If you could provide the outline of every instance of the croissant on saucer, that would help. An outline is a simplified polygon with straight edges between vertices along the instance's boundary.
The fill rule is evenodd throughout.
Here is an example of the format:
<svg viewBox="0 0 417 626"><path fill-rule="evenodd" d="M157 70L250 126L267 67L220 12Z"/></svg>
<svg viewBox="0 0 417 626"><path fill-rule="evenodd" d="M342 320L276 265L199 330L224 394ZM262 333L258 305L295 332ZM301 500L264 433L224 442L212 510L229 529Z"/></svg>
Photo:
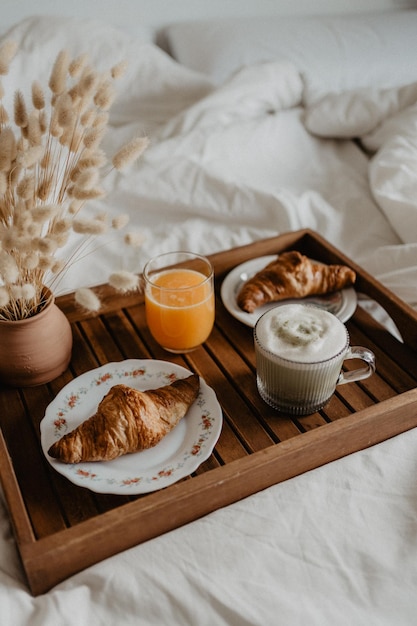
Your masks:
<svg viewBox="0 0 417 626"><path fill-rule="evenodd" d="M95 414L53 444L48 451L49 456L65 463L74 463L94 461L109 461L122 455L154 447L183 418L198 395L201 381L196 373L186 378L177 380L172 384L152 390L142 392L122 384L114 385L101 401Z"/></svg>
<svg viewBox="0 0 417 626"><path fill-rule="evenodd" d="M256 308L265 304L290 298L302 298L313 295L321 295L333 292L352 285L356 279L355 271L344 265L328 265L313 261L297 251L289 251L281 254L264 268L257 273L243 285L237 297L237 304L243 310L252 314Z"/></svg>

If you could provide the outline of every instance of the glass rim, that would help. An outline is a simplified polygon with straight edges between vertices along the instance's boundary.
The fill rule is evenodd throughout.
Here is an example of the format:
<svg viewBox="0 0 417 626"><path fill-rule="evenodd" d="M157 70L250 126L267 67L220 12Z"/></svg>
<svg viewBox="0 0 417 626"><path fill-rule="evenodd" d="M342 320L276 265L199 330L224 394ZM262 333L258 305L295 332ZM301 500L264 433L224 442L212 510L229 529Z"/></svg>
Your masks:
<svg viewBox="0 0 417 626"><path fill-rule="evenodd" d="M142 275L145 282L152 286L153 288L166 291L186 291L203 285L214 277L214 269L208 258L201 254L188 251L178 250L179 251L166 252L155 256L148 260L144 267ZM158 285L152 280L151 276L156 275L163 271L167 271L177 266L181 263L180 261L176 264L169 264L153 270L151 275L149 275L149 266L158 259L162 259L165 257L174 256L176 255L182 255L187 256L191 259L199 260L205 263L209 269L209 274L202 280L198 283L196 285L183 287L171 287Z"/></svg>
<svg viewBox="0 0 417 626"><path fill-rule="evenodd" d="M345 324L341 323L344 329L346 336L346 341L343 347L335 354L327 358L318 360L316 359L312 361L301 361L288 358L280 355L270 350L263 345L257 335L257 329L258 323L263 316L270 312L266 311L256 322L253 333L256 345L265 353L270 356L289 364L300 366L304 365L306 366L319 365L330 362L342 356L347 350L350 344L350 336Z"/></svg>

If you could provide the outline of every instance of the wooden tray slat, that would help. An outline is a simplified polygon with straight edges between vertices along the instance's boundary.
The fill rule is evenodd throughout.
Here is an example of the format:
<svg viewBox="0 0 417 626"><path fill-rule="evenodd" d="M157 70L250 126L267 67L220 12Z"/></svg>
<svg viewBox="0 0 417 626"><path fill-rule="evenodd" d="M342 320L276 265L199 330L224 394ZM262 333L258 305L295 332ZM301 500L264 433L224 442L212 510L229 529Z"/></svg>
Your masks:
<svg viewBox="0 0 417 626"><path fill-rule="evenodd" d="M417 425L417 314L327 242L305 229L210 256L215 268L216 306L216 326L204 346L187 355L171 355L157 345L147 329L142 294L121 296L106 286L97 286L105 305L99 315L86 314L75 306L72 293L60 298L57 302L72 323L74 342L72 359L68 371L49 384L31 389L0 389L0 474L18 546L30 588L34 594L43 593L60 581L94 563L281 481L382 441ZM106 363L131 358L148 358L169 360L200 374L215 391L223 410L224 420L221 435L211 456L190 476L163 490L137 496L97 494L73 484L54 471L42 454L39 439L39 425L47 406L64 385L80 374ZM358 274L358 288L367 296L375 299L386 308L402 332L406 343L401 343L360 307L347 324L353 344L370 347L377 355L377 373L367 380L340 386L326 407L313 415L296 418L279 414L263 402L257 391L253 331L233 318L225 309L220 298L221 283L226 274L238 264L255 257L281 252L286 249L295 249L325 262L350 264ZM346 363L346 370L357 365L354 361Z"/></svg>

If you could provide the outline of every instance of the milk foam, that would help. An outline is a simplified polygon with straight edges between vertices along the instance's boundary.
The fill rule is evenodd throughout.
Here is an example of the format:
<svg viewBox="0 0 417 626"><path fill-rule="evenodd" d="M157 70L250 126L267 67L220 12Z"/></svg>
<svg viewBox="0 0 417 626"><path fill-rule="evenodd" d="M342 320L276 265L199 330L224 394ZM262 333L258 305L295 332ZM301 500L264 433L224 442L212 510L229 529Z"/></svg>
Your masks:
<svg viewBox="0 0 417 626"><path fill-rule="evenodd" d="M344 326L336 316L318 307L301 304L287 304L278 306L263 315L257 323L256 332L259 341L265 349L272 353L293 361L306 363L328 359L342 351L347 343L347 333Z"/></svg>

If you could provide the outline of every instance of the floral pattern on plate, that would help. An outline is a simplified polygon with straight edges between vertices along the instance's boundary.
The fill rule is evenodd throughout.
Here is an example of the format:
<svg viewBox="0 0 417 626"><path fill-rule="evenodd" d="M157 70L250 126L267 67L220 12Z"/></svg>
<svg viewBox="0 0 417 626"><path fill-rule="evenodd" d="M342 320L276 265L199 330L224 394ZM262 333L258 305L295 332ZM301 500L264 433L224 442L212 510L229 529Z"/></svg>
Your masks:
<svg viewBox="0 0 417 626"><path fill-rule="evenodd" d="M210 456L220 434L222 425L222 412L214 391L200 378L200 393L186 415L174 429L154 448L123 456L108 462L64 464L48 456L47 451L52 443L60 438L94 413L100 401L113 385L122 383L143 391L170 384L176 379L188 376L191 372L180 366L169 362L152 360L128 360L118 363L111 363L85 373L72 381L62 389L48 407L41 423L41 445L46 458L56 470L74 483L99 493L126 494L132 495L149 492L168 486L195 471L200 464Z"/></svg>

